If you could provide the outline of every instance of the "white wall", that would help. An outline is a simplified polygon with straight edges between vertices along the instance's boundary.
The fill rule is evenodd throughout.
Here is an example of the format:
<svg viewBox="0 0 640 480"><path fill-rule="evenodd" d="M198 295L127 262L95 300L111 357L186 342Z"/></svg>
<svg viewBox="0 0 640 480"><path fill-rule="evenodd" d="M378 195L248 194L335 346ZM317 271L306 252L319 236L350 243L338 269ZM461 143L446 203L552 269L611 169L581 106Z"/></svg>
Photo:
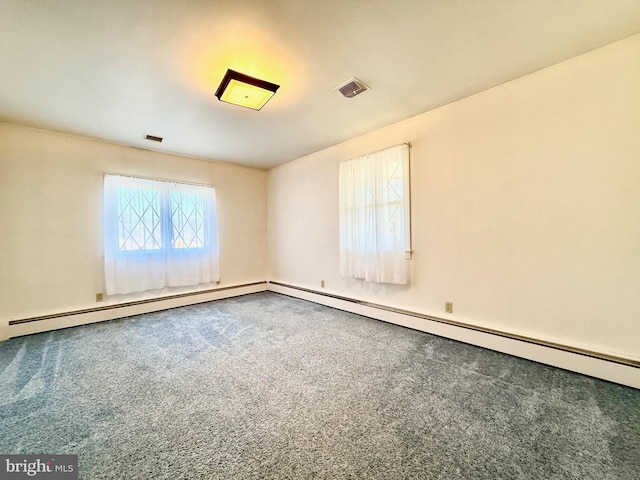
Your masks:
<svg viewBox="0 0 640 480"><path fill-rule="evenodd" d="M5 329L9 320L99 306L95 301L95 293L104 291L102 244L102 185L104 172L135 175L215 185L217 193L221 260L221 287L265 280L266 272L266 171L205 161L105 143L89 139L0 123L0 330ZM155 296L160 292L108 298L105 304ZM171 293L190 289L172 289Z"/></svg>
<svg viewBox="0 0 640 480"><path fill-rule="evenodd" d="M322 279L328 292L608 354L640 359L640 99L640 36L634 36L520 79L270 170L268 182L269 280L319 290ZM410 286L386 286L341 279L338 274L338 163L344 160L402 142L411 142L413 245ZM454 315L444 314L444 301L454 302ZM350 101L366 101L366 94Z"/></svg>
<svg viewBox="0 0 640 480"><path fill-rule="evenodd" d="M103 291L102 248L102 175L109 172L212 184L217 187L221 242L222 286L264 281L266 275L267 241L270 279L319 291L322 279L328 292L618 356L640 359L640 253L640 36L635 36L499 87L273 169L268 174L264 171L135 149L82 138L0 123L0 339L6 335L8 320L98 306L94 293ZM338 275L338 162L408 140L412 145L413 257L410 286L386 286L341 279ZM153 296L156 292L106 300L105 304ZM454 315L444 314L444 301L454 301Z"/></svg>

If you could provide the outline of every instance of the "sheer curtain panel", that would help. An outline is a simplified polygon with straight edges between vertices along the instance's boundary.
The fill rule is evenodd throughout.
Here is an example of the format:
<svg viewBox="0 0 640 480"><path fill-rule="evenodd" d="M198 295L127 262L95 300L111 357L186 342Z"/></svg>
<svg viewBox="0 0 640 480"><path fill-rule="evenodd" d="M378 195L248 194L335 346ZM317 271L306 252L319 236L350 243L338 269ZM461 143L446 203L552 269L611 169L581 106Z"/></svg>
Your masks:
<svg viewBox="0 0 640 480"><path fill-rule="evenodd" d="M144 291L162 288L203 284L219 280L219 255L215 189L213 187L114 175L104 175L104 240L106 293L110 295Z"/></svg>
<svg viewBox="0 0 640 480"><path fill-rule="evenodd" d="M403 144L341 163L339 171L340 273L342 277L361 279L372 282L402 284L408 283L408 264L407 255L410 251L409 158L409 144Z"/></svg>

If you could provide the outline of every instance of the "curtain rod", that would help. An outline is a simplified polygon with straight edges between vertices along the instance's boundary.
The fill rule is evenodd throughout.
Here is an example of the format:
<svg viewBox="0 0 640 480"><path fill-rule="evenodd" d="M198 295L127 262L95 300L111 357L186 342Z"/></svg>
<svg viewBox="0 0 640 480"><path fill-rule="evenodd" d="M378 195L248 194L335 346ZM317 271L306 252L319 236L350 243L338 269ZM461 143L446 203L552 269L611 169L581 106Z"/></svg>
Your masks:
<svg viewBox="0 0 640 480"><path fill-rule="evenodd" d="M410 148L411 148L411 146L410 142L405 142L398 144L380 149L360 155L356 157L353 157L349 159L343 160L340 162L344 162L352 160L370 155L376 154L381 152L401 146L405 145Z"/></svg>
<svg viewBox="0 0 640 480"><path fill-rule="evenodd" d="M215 188L215 186L211 184L181 181L177 180L172 180L164 178L152 177L133 175L117 173L109 172L104 172L103 176L109 175L129 178L146 180L166 182L169 183L176 183L186 185L198 186Z"/></svg>

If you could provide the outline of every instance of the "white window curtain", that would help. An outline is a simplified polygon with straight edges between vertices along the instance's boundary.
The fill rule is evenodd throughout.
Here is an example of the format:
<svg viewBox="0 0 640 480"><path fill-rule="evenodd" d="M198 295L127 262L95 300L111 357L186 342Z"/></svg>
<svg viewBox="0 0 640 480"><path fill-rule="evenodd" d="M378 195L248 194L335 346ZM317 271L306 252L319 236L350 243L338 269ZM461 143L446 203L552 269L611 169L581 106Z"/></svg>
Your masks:
<svg viewBox="0 0 640 480"><path fill-rule="evenodd" d="M117 175L104 175L104 240L106 293L110 295L144 291L162 288L203 284L219 280L219 255L215 189L213 187L161 181Z"/></svg>
<svg viewBox="0 0 640 480"><path fill-rule="evenodd" d="M400 284L408 284L408 264L407 255L410 249L409 144L404 144L340 163L339 172L340 271L341 277L361 279L372 282Z"/></svg>

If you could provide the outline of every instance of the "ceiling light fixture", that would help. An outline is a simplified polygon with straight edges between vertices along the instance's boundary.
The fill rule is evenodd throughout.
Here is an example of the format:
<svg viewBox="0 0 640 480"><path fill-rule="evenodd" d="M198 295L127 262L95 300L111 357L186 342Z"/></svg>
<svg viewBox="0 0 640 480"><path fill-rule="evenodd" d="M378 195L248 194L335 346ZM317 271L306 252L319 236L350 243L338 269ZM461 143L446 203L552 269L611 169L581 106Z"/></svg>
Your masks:
<svg viewBox="0 0 640 480"><path fill-rule="evenodd" d="M275 93L278 89L279 85L249 76L233 70L228 69L219 86L214 95L221 101L249 108L256 110L260 110Z"/></svg>

